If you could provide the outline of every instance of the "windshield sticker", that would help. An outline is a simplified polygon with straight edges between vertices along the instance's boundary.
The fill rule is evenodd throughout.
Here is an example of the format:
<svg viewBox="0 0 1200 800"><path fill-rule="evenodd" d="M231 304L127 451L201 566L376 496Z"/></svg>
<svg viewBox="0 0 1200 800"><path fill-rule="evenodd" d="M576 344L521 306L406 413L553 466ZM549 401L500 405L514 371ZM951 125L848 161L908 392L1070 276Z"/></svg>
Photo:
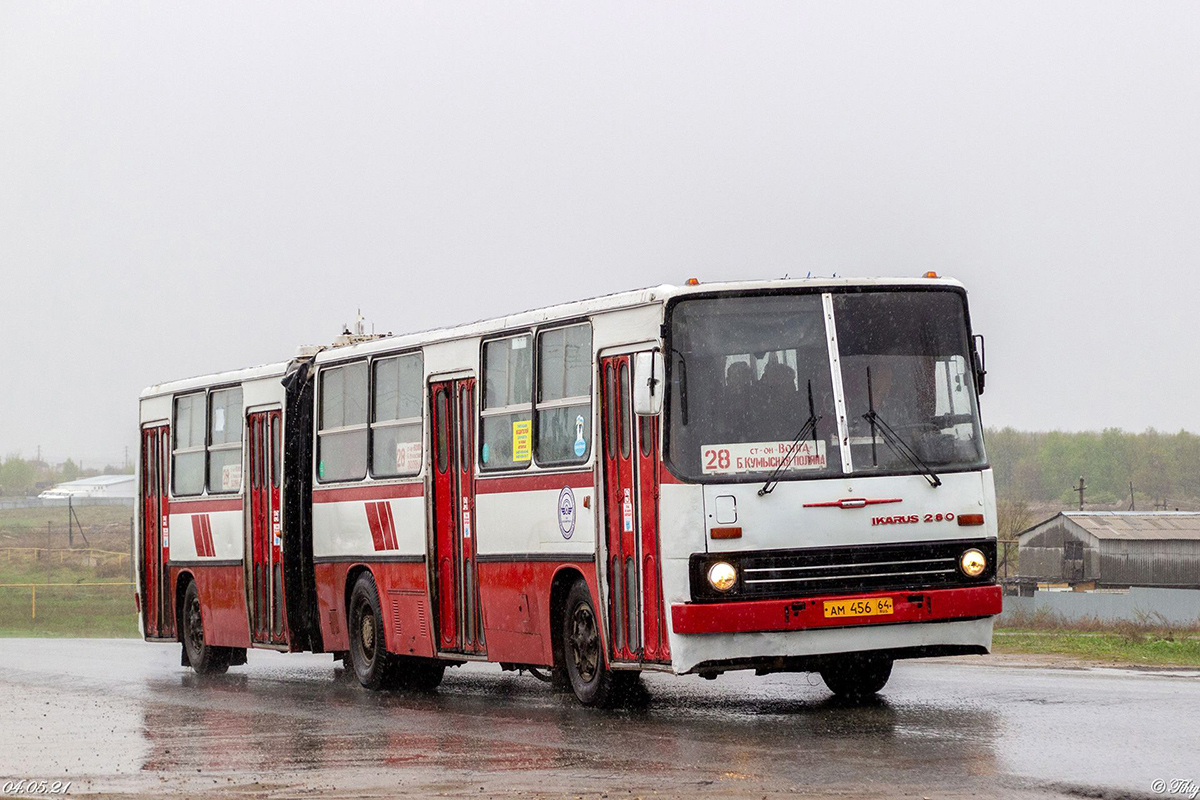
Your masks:
<svg viewBox="0 0 1200 800"><path fill-rule="evenodd" d="M792 442L758 442L705 445L701 446L701 462L703 475L735 474L772 471L780 467L791 446ZM826 454L826 444L824 440L804 440L797 444L784 471L789 472L825 469L827 465Z"/></svg>

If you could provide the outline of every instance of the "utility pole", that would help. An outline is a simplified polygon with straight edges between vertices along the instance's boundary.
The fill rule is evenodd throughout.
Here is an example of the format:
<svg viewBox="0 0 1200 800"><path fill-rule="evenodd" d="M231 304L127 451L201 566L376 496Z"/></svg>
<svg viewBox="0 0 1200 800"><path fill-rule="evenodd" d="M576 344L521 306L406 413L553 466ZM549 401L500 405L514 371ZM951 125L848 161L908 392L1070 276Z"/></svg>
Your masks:
<svg viewBox="0 0 1200 800"><path fill-rule="evenodd" d="M1129 511L1136 511L1135 505L1134 488L1132 482L1129 483L1130 496L1130 500Z"/></svg>
<svg viewBox="0 0 1200 800"><path fill-rule="evenodd" d="M1072 489L1079 494L1079 511L1084 511L1084 495L1086 488L1084 477L1081 474L1078 487Z"/></svg>

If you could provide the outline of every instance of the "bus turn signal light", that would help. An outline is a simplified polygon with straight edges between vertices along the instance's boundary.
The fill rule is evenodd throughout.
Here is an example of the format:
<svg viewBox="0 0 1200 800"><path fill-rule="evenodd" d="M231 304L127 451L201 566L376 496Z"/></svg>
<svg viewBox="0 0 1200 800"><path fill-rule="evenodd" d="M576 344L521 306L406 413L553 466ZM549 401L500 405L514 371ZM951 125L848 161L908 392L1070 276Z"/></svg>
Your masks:
<svg viewBox="0 0 1200 800"><path fill-rule="evenodd" d="M984 516L981 514L961 514L956 517L957 519L959 526L975 526L984 524Z"/></svg>
<svg viewBox="0 0 1200 800"><path fill-rule="evenodd" d="M742 537L742 529L739 525L738 527L714 527L710 529L710 535L712 539L737 539Z"/></svg>

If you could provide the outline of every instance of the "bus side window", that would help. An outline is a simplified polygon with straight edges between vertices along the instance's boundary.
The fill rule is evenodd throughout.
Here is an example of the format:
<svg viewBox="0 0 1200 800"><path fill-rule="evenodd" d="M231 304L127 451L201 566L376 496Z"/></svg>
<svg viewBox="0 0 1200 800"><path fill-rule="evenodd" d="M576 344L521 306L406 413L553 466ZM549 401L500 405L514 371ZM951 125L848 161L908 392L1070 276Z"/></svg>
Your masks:
<svg viewBox="0 0 1200 800"><path fill-rule="evenodd" d="M417 474L420 470L423 455L422 442L423 362L420 352L373 361L372 369L371 474L377 477L388 477Z"/></svg>
<svg viewBox="0 0 1200 800"><path fill-rule="evenodd" d="M535 455L539 465L579 464L587 461L591 448L592 421L591 410L592 341L590 325L585 323L539 333Z"/></svg>
<svg viewBox="0 0 1200 800"><path fill-rule="evenodd" d="M206 411L205 393L199 392L174 398L173 440L171 477L173 493L177 496L199 495L204 491L206 455L205 443Z"/></svg>
<svg viewBox="0 0 1200 800"><path fill-rule="evenodd" d="M242 412L242 388L234 388L212 391L209 396L209 421L208 492L213 493L236 493L241 487L243 417Z"/></svg>
<svg viewBox="0 0 1200 800"><path fill-rule="evenodd" d="M532 461L532 397L533 379L532 338L529 333L486 342L483 347L483 388L480 398L480 463L483 470L528 467Z"/></svg>
<svg viewBox="0 0 1200 800"><path fill-rule="evenodd" d="M357 362L321 370L320 375L320 391L319 426L317 448L318 480L322 482L356 480L364 478L367 472L367 368L366 362Z"/></svg>

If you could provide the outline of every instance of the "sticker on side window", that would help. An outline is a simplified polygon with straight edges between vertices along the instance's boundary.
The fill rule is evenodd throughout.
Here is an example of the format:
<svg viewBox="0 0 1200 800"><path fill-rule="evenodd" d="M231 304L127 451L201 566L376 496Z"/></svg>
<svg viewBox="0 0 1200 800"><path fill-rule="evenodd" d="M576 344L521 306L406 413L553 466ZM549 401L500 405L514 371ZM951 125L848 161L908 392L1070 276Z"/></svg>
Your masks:
<svg viewBox="0 0 1200 800"><path fill-rule="evenodd" d="M703 474L734 474L772 471L779 467L791 447L791 441L701 445L701 465ZM784 471L788 472L825 469L827 465L826 444L824 440L798 442Z"/></svg>
<svg viewBox="0 0 1200 800"><path fill-rule="evenodd" d="M512 460L517 463L530 461L532 457L532 420L514 421L512 425Z"/></svg>
<svg viewBox="0 0 1200 800"><path fill-rule="evenodd" d="M396 468L399 473L415 472L419 471L421 465L422 449L421 441L415 442L397 442L396 449Z"/></svg>
<svg viewBox="0 0 1200 800"><path fill-rule="evenodd" d="M241 482L241 464L230 464L223 466L222 470L221 487L221 491L235 491L240 488Z"/></svg>

